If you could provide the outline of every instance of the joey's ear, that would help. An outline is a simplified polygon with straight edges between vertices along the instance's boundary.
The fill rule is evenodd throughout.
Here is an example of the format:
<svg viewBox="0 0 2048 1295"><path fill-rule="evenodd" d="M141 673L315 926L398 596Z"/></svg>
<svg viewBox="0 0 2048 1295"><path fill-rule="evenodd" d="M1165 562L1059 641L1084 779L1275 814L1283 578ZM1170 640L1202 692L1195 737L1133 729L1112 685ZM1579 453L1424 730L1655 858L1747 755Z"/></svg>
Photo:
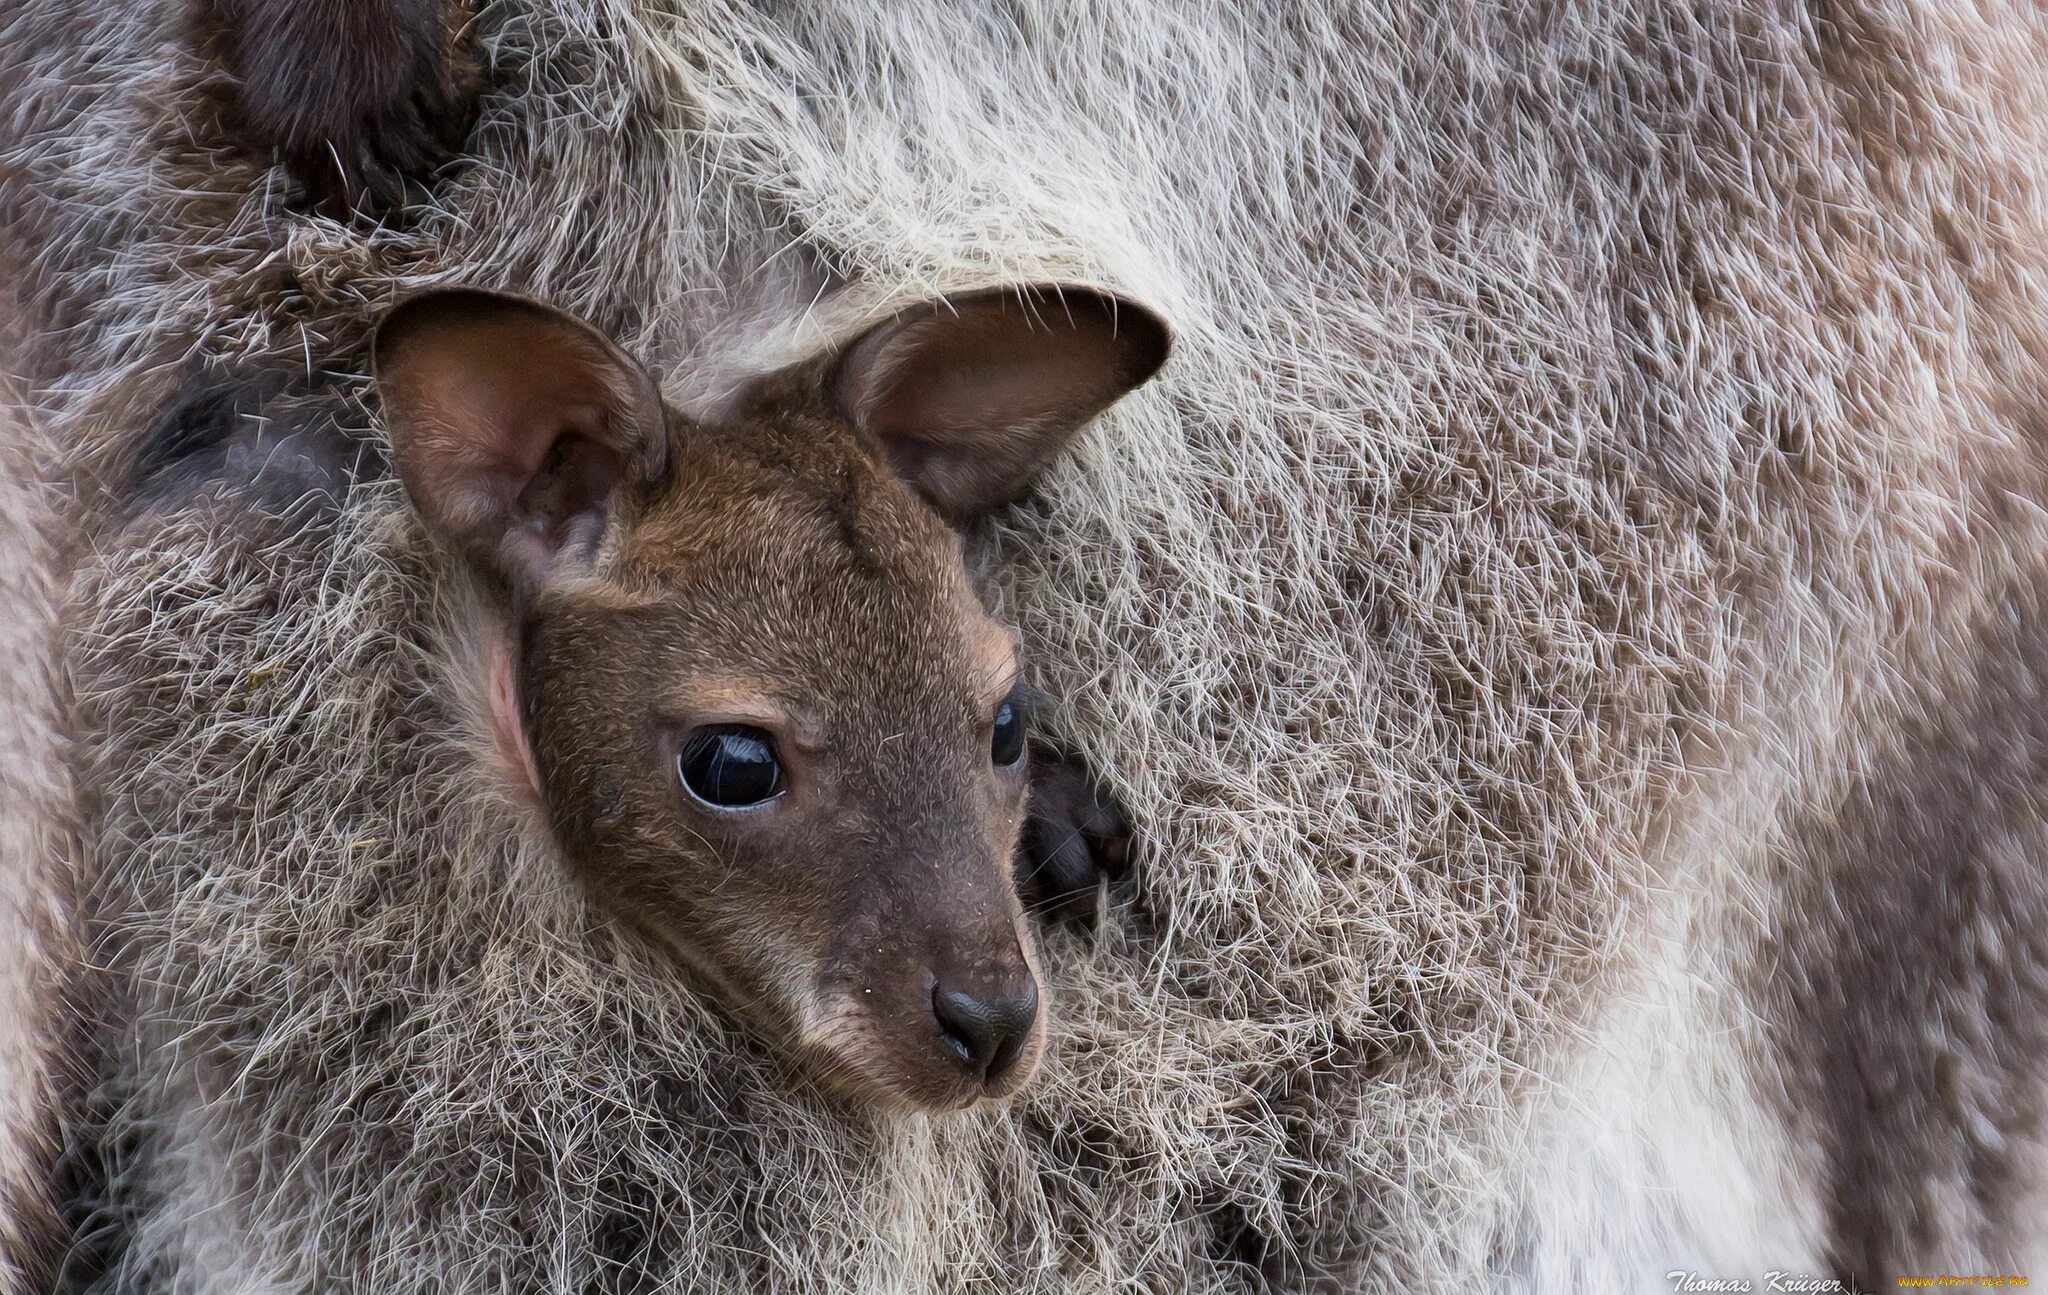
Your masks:
<svg viewBox="0 0 2048 1295"><path fill-rule="evenodd" d="M1171 344L1164 321L1144 307L1096 289L1030 285L954 296L913 308L863 334L844 351L828 383L828 397L843 415L880 438L896 470L950 520L962 520L1017 498L1084 424L1160 370Z"/></svg>
<svg viewBox="0 0 2048 1295"><path fill-rule="evenodd" d="M662 402L651 375L590 326L564 312L517 297L459 288L425 293L397 305L378 325L373 347L376 380L400 478L424 521L445 542L513 589L532 591L564 563L587 558L599 542L617 490L626 483L656 479L666 468L667 436Z"/></svg>

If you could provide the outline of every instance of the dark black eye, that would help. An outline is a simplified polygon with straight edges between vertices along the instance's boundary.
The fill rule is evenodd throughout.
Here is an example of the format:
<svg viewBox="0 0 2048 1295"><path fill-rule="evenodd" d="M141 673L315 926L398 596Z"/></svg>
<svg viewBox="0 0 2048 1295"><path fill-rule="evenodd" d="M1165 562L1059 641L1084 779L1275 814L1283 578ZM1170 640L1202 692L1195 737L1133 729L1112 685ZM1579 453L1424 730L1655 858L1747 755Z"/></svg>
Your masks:
<svg viewBox="0 0 2048 1295"><path fill-rule="evenodd" d="M750 807L774 798L783 790L782 772L769 734L755 727L723 726L698 730L685 741L678 755L678 773L687 790L697 799L715 808L732 809Z"/></svg>
<svg viewBox="0 0 2048 1295"><path fill-rule="evenodd" d="M991 743L992 760L998 767L1013 765L1023 756L1026 744L1022 712L1013 699L1005 699L997 709Z"/></svg>

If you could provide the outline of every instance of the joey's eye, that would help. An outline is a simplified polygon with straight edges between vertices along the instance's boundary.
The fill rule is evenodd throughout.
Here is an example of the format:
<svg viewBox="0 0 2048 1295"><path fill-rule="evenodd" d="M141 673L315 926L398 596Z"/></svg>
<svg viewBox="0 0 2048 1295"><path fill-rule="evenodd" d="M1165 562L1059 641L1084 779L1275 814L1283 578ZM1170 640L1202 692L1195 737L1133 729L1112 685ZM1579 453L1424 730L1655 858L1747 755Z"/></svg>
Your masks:
<svg viewBox="0 0 2048 1295"><path fill-rule="evenodd" d="M742 809L771 800L784 790L783 777L771 736L761 729L744 726L722 726L695 731L684 743L678 755L678 773L685 787L697 800L718 809Z"/></svg>
<svg viewBox="0 0 2048 1295"><path fill-rule="evenodd" d="M1026 744L1022 712L1014 699L1006 698L1000 705L996 713L991 742L991 755L994 763L1000 767L1013 765L1023 756Z"/></svg>

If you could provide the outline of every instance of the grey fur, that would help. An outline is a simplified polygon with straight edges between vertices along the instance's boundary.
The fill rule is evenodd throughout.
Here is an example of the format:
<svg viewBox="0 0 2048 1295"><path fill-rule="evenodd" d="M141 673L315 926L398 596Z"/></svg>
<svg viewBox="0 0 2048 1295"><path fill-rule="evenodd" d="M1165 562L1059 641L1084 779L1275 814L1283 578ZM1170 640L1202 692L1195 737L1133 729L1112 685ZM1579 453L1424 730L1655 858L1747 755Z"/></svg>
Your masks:
<svg viewBox="0 0 2048 1295"><path fill-rule="evenodd" d="M54 456L42 420L11 373L0 367L0 925L6 952L0 963L0 1291L34 1290L50 1282L48 1262L63 1240L48 1188L59 1129L58 1116L73 1090L70 986L78 960L72 928L79 809L66 765L67 681L60 665L57 578L67 555L62 496L49 469ZM0 343L18 347L20 314L8 291L0 288ZM0 253L0 273L10 264Z"/></svg>
<svg viewBox="0 0 2048 1295"><path fill-rule="evenodd" d="M495 91L436 204L374 233L282 213L270 173L217 134L208 79L144 0L37 0L0 33L1 220L33 260L38 339L20 359L99 502L103 533L73 590L93 817L88 927L111 968L107 1146L124 1145L106 1218L126 1240L102 1289L996 1291L1666 1288L1663 1265L1816 1263L1878 1281L1922 1256L1869 1243L1891 1201L1926 1200L1925 1254L1982 1271L2041 1252L2040 1147L2010 1111L2039 1106L2038 1025L1984 1039L1943 1022L2041 1013L2039 940L2009 938L2041 903L2039 831L1988 830L1940 867L1981 879L1972 930L1921 929L1940 956L1855 962L1812 916L1896 909L1930 857L1831 822L1829 805L1914 776L1967 787L1982 752L2040 743L2039 715L1969 681L2012 674L2048 546L2039 394L2048 388L2048 60L2030 4L1727 3L1114 5L504 3L478 18ZM1161 309L1180 339L1170 373L1104 420L1031 505L976 539L1072 744L1112 777L1150 845L1096 941L1049 937L1054 1036L1043 1079L1010 1108L961 1119L878 1124L833 1108L624 935L594 924L546 851L493 804L448 592L389 482L333 468L377 432L359 403L366 324L404 289L453 279L537 293L596 321L693 399L899 300L1017 279L1101 281ZM143 436L201 362L272 397L267 431L232 424L248 488L131 488ZM1614 1038L1646 1041L1611 1065L1699 1051L1676 1085L1758 1161L1713 1162L1708 1193L1659 1150L1675 1109L1582 1111L1568 1090ZM1913 1129L1875 1169L1843 1130L1867 1106ZM1890 1088L1869 1077L1943 1036L1964 1041ZM2003 1141L1973 1165L1933 1151L1990 1129ZM1815 1047L1848 1051L1835 1086L1813 1083ZM1646 984L1683 998L1671 1019L1648 1015ZM1870 975L1924 977L1894 1004ZM2016 798L2031 764L1997 757ZM1895 1176L1847 1195L1847 1173Z"/></svg>

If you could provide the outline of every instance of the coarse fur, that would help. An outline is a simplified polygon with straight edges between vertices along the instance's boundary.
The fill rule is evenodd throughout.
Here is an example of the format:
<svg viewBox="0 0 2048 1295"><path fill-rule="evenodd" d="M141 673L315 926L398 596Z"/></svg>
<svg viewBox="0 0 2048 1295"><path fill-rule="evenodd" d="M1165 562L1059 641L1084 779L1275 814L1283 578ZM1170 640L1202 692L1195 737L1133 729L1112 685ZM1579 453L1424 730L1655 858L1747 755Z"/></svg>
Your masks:
<svg viewBox="0 0 2048 1295"><path fill-rule="evenodd" d="M290 212L276 179L208 114L222 71L171 34L152 0L39 0L0 19L1 222L29 260L37 332L19 359L97 501L101 538L73 585L91 835L86 912L110 1020L77 1203L98 1243L73 1269L93 1289L1112 1291L1670 1289L1667 1270L1810 1271L1874 1288L1907 1271L2023 1271L2043 1250L2040 617L2048 537L2048 37L2026 0L1364 5L504 2L472 29L491 86L463 161L393 222L372 229ZM652 360L671 400L702 403L907 300L1006 282L1097 282L1158 307L1179 335L1174 371L1101 422L1030 503L974 532L990 590L1061 706L1057 732L1109 778L1147 844L1092 941L1052 933L1042 963L1061 1011L1038 1084L1009 1106L941 1119L849 1116L752 1041L628 934L595 920L556 860L495 803L450 590L415 543L362 400L368 323L402 293L455 280L553 299Z"/></svg>
<svg viewBox="0 0 2048 1295"><path fill-rule="evenodd" d="M64 1241L48 1187L60 1132L59 1115L72 1094L73 1014L69 990L79 957L72 941L78 809L68 777L66 741L68 688L59 660L58 587L66 546L61 520L69 515L51 471L54 450L26 390L0 360L0 930L6 955L0 958L0 1293L45 1291L53 1275L47 1263ZM5 289L0 289L0 345L19 346L20 309Z"/></svg>

